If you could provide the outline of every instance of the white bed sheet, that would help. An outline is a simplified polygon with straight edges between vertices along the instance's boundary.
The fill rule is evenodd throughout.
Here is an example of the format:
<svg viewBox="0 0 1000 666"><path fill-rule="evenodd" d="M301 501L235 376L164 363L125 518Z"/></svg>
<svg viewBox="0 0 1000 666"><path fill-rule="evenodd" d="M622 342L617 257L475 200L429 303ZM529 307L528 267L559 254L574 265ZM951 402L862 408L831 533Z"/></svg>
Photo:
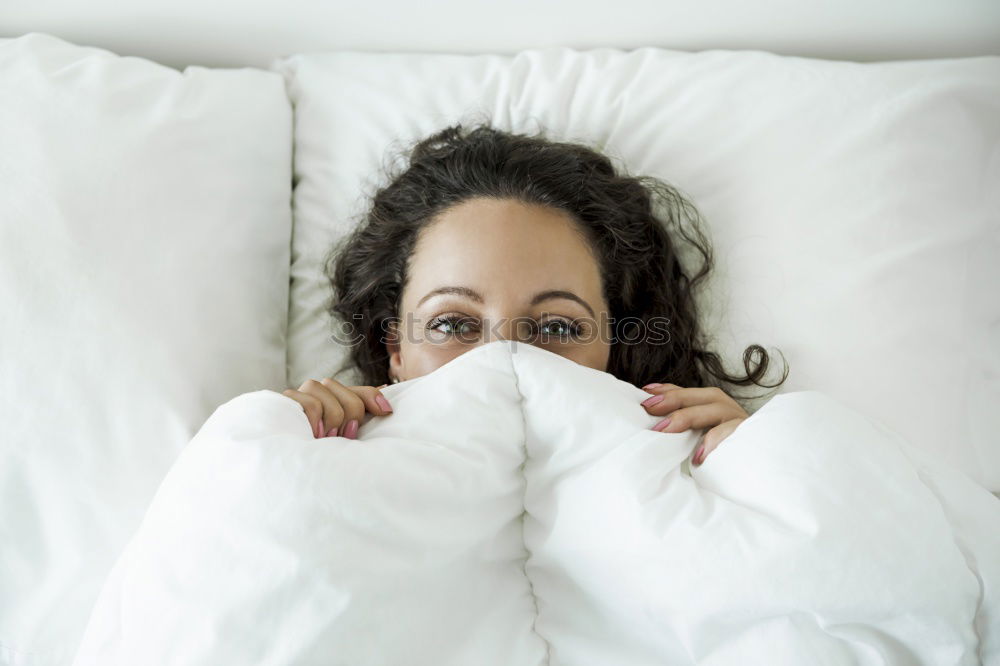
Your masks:
<svg viewBox="0 0 1000 666"><path fill-rule="evenodd" d="M688 466L697 433L665 434L649 430L654 421L639 405L643 390L534 346L497 341L466 353L429 375L385 388L395 412L364 423L357 440L314 438L300 404L271 390L243 394L217 409L185 450L105 586L75 664L426 664L632 666L659 664L997 664L1000 652L1000 501L963 474L934 462L898 436L818 391L778 395L746 421L699 467Z"/></svg>

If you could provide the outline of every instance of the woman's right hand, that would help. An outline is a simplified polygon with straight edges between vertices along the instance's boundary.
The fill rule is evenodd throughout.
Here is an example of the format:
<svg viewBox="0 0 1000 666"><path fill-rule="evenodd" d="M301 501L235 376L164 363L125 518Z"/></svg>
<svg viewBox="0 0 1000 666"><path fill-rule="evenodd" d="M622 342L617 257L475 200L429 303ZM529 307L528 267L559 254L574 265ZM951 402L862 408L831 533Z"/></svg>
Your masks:
<svg viewBox="0 0 1000 666"><path fill-rule="evenodd" d="M380 391L385 385L379 387L365 386L346 386L328 377L318 381L311 379L305 381L298 389L287 389L281 393L300 403L308 419L315 438L330 437L339 435L349 439L355 439L360 424L366 412L381 416L390 414L393 410Z"/></svg>

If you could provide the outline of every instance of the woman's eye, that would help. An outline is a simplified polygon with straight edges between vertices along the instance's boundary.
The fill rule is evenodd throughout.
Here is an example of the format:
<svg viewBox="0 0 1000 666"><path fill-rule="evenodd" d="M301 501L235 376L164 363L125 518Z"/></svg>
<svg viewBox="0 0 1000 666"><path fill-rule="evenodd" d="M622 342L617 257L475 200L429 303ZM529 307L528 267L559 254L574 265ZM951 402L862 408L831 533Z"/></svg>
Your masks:
<svg viewBox="0 0 1000 666"><path fill-rule="evenodd" d="M544 321L540 326L540 330L543 335L557 337L555 338L566 339L579 336L580 331L579 326L565 320L557 320Z"/></svg>
<svg viewBox="0 0 1000 666"><path fill-rule="evenodd" d="M428 325L428 329L447 335L456 335L464 337L474 335L478 329L476 321L468 317L450 316L434 318Z"/></svg>

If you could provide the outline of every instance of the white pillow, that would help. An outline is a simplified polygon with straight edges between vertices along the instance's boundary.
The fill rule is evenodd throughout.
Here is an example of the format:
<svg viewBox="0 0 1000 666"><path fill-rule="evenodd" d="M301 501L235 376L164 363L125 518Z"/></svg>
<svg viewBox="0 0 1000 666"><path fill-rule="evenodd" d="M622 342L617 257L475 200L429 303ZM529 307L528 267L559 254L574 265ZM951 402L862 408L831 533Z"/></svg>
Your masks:
<svg viewBox="0 0 1000 666"><path fill-rule="evenodd" d="M390 153L451 123L488 119L503 129L532 133L543 127L553 138L583 141L606 151L631 173L657 176L678 187L705 216L717 254L717 269L704 298L705 323L732 370L741 370L742 349L754 342L786 356L791 372L781 391L819 389L904 434L909 441L969 474L992 491L1000 492L1000 336L1000 159L1000 57L863 64L785 57L759 51L680 52L651 48L633 50L548 48L510 56L351 52L295 55L272 63L285 76L296 111L295 216L289 344L289 385L333 373L343 359L324 308L330 293L321 271L324 252L356 223Z"/></svg>
<svg viewBox="0 0 1000 666"><path fill-rule="evenodd" d="M139 530L116 565L95 608L75 666L265 664L444 665L775 664L886 664L993 663L1000 655L1000 502L966 476L926 459L897 436L822 393L807 391L778 396L744 422L698 468L687 465L697 433L658 433L639 402L649 395L624 381L530 345L497 341L469 351L431 373L384 389L395 412L363 422L357 439L314 439L300 403L273 391L252 391L221 406L200 429L162 484Z"/></svg>
<svg viewBox="0 0 1000 666"><path fill-rule="evenodd" d="M247 69L219 70L191 67L182 72L144 60L73 45L46 34L0 40L0 312L0 544L0 663L64 664L72 657L101 584L178 452L217 405L247 390L284 387L290 240L291 111L280 75Z"/></svg>

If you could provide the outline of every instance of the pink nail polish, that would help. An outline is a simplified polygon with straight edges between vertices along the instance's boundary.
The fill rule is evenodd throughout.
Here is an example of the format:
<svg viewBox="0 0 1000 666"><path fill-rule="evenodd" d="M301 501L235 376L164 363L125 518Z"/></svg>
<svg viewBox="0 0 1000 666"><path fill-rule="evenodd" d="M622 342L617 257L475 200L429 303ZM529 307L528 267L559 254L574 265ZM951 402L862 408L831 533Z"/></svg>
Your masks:
<svg viewBox="0 0 1000 666"><path fill-rule="evenodd" d="M705 453L703 444L698 447L693 457L693 461L696 465L700 465L703 461L704 455Z"/></svg>
<svg viewBox="0 0 1000 666"><path fill-rule="evenodd" d="M664 395L655 395L645 400L640 404L647 407L654 405L658 403L664 399Z"/></svg>
<svg viewBox="0 0 1000 666"><path fill-rule="evenodd" d="M391 412L392 408L386 399L381 395L375 395L375 402L385 411Z"/></svg>
<svg viewBox="0 0 1000 666"><path fill-rule="evenodd" d="M662 384L658 383L652 383L646 385L641 388L644 390L654 390L662 386Z"/></svg>
<svg viewBox="0 0 1000 666"><path fill-rule="evenodd" d="M352 418L345 427L343 437L350 439L355 439L358 431L359 425L358 421Z"/></svg>
<svg viewBox="0 0 1000 666"><path fill-rule="evenodd" d="M339 427L335 426L327 433L326 437L336 437L338 432L338 428Z"/></svg>
<svg viewBox="0 0 1000 666"><path fill-rule="evenodd" d="M653 426L652 430L657 431L661 431L665 429L671 422L671 418L667 417L659 422Z"/></svg>

